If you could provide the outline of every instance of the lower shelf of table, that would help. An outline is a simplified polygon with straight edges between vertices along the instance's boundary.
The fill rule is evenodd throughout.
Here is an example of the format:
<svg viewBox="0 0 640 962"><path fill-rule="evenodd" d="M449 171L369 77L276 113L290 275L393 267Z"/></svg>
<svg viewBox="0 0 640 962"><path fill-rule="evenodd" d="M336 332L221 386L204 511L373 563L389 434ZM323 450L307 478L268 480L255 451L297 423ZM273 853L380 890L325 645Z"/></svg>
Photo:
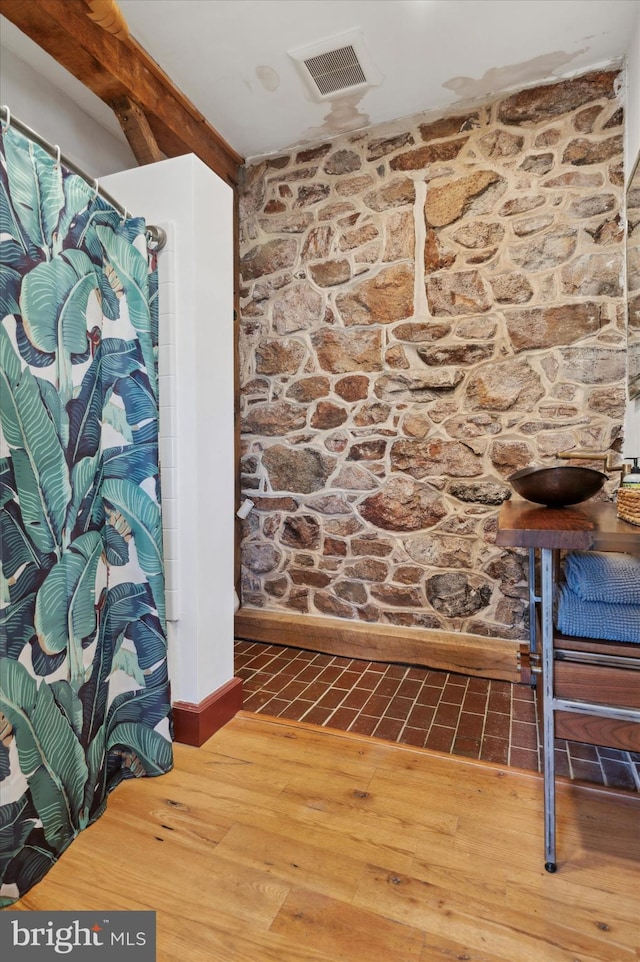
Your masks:
<svg viewBox="0 0 640 962"><path fill-rule="evenodd" d="M640 723L635 722L621 721L600 716L587 715L558 711L555 715L555 731L556 737L571 741L635 752L640 752Z"/></svg>
<svg viewBox="0 0 640 962"><path fill-rule="evenodd" d="M554 638L554 652L562 651L562 660L554 660L554 695L559 698L603 704L613 708L625 708L640 709L640 644L579 638L555 633ZM602 716L562 711L555 711L555 731L556 737L578 742L636 752L640 752L640 722L623 721ZM596 657L609 664L585 663L578 660L585 657ZM541 683L538 675L538 697L542 698Z"/></svg>
<svg viewBox="0 0 640 962"><path fill-rule="evenodd" d="M614 641L566 635L558 631L554 631L554 646L579 652L591 652L605 656L619 656L640 659L640 643Z"/></svg>

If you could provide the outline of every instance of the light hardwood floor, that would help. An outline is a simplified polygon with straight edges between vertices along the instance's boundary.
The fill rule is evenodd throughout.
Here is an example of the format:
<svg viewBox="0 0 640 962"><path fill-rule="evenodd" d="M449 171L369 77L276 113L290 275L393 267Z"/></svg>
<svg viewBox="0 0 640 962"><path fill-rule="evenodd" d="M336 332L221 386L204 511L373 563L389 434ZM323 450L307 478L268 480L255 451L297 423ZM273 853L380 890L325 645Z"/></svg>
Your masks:
<svg viewBox="0 0 640 962"><path fill-rule="evenodd" d="M540 776L343 733L241 713L199 749L176 745L174 771L163 777L125 782L111 795L105 816L78 837L45 879L11 909L156 910L159 962L536 962L637 962L640 956L640 799L633 795L561 782L558 794L558 874L549 876L543 869L542 783Z"/></svg>

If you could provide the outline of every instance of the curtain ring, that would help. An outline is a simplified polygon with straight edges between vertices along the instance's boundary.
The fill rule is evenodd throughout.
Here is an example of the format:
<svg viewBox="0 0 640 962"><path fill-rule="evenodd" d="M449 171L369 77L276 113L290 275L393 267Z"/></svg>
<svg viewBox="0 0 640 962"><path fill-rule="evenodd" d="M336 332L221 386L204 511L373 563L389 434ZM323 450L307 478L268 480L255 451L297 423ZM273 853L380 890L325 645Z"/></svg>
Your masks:
<svg viewBox="0 0 640 962"><path fill-rule="evenodd" d="M9 106L4 106L3 109L6 113L6 119L2 122L2 126L3 130L8 130L10 126L11 122L11 112Z"/></svg>
<svg viewBox="0 0 640 962"><path fill-rule="evenodd" d="M56 155L55 164L54 166L56 170L59 169L61 160L61 151L59 145L56 144L55 147Z"/></svg>
<svg viewBox="0 0 640 962"><path fill-rule="evenodd" d="M92 184L93 190L93 195L91 199L91 203L95 202L98 196L99 190L99 183L98 179L95 179Z"/></svg>

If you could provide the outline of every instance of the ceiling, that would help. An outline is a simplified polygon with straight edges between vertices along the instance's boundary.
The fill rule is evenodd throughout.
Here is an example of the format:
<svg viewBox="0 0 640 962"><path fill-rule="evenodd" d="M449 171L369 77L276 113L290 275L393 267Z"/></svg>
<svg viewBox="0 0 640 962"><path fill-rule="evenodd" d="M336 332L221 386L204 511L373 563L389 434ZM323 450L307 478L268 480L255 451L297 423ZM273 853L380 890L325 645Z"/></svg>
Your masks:
<svg viewBox="0 0 640 962"><path fill-rule="evenodd" d="M493 94L579 73L588 68L622 60L640 10L640 0L118 0L133 36L237 152L249 159L334 136L342 132L429 111L440 113ZM327 40L329 49L346 45L342 35L358 27L363 53L374 76L374 85L322 102L314 101L288 51ZM13 30L7 42L19 57L25 37ZM49 58L32 65L47 76ZM75 80L69 76L66 93L75 99ZM50 76L51 83L61 83L58 64Z"/></svg>

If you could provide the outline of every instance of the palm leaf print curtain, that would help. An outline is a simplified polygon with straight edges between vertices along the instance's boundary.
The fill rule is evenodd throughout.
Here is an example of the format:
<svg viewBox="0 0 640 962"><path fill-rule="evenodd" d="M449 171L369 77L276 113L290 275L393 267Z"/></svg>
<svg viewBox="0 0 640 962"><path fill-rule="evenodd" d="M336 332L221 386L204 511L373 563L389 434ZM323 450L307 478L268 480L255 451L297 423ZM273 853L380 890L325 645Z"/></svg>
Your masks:
<svg viewBox="0 0 640 962"><path fill-rule="evenodd" d="M166 650L158 453L157 326L157 276L148 260L143 219L122 219L84 179L59 165L37 145L12 128L3 130L0 160L0 872L0 906L12 903L40 879L79 832L102 814L108 793L124 778L165 773L172 765L172 732Z"/></svg>

